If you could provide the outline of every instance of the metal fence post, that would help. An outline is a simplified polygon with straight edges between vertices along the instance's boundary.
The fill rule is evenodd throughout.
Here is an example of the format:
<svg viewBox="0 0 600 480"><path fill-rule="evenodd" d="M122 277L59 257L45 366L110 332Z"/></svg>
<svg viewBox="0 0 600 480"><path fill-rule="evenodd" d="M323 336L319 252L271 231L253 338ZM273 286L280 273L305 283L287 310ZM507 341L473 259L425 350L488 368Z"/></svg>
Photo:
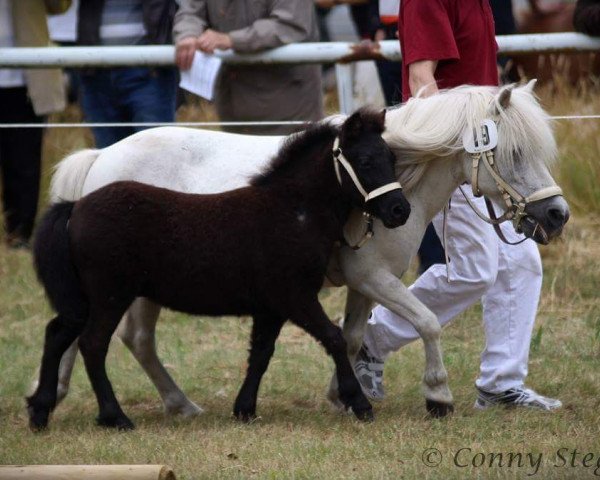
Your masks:
<svg viewBox="0 0 600 480"><path fill-rule="evenodd" d="M354 106L353 83L353 73L352 64L342 64L336 63L335 68L339 106L340 113L348 115L355 110Z"/></svg>

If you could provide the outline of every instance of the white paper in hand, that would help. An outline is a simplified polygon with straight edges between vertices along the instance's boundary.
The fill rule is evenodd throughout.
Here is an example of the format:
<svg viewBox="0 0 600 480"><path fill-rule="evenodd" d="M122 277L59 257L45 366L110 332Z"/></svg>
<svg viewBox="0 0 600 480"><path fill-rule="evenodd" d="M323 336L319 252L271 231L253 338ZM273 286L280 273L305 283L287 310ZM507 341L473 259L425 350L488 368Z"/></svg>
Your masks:
<svg viewBox="0 0 600 480"><path fill-rule="evenodd" d="M208 55L202 52L197 51L194 56L191 68L185 71L181 71L181 80L179 86L184 89L200 96L208 100L212 100L214 92L214 87L217 76L221 66L222 60L214 55Z"/></svg>

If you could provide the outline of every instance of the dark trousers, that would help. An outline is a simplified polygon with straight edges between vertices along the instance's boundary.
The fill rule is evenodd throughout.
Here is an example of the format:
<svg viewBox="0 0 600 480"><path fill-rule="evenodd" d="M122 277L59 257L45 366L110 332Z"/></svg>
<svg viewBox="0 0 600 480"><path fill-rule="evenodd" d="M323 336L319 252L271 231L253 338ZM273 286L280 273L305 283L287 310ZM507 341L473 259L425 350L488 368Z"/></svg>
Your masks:
<svg viewBox="0 0 600 480"><path fill-rule="evenodd" d="M0 128L0 170L2 178L2 196L5 227L9 238L28 240L31 235L36 216L39 194L43 128ZM0 88L0 123L42 123L44 119L35 115L25 87L17 88Z"/></svg>
<svg viewBox="0 0 600 480"><path fill-rule="evenodd" d="M177 71L172 68L154 68L133 67L129 68L98 69L81 73L81 84L80 99L86 121L93 123L152 122L173 122L175 118L177 79ZM92 129L95 138L96 148L104 148L145 128L143 127L98 127Z"/></svg>
<svg viewBox="0 0 600 480"><path fill-rule="evenodd" d="M435 264L441 264L445 263L445 255L443 246L435 231L433 224L431 222L427 227L418 252L420 262L418 272L420 274L424 273L429 267Z"/></svg>
<svg viewBox="0 0 600 480"><path fill-rule="evenodd" d="M400 62L396 62L384 60L376 61L376 66L385 100L386 106L392 106L401 103L402 99L402 84L401 77L402 71Z"/></svg>

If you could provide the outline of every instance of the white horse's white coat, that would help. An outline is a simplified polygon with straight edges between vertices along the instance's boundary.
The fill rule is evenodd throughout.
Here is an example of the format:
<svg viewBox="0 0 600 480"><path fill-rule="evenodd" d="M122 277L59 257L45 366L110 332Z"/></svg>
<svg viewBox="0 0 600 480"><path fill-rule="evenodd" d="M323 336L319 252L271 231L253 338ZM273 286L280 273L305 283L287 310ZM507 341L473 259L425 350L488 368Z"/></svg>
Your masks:
<svg viewBox="0 0 600 480"><path fill-rule="evenodd" d="M425 228L435 213L442 209L457 186L471 179L471 160L462 148L461 140L464 130L490 116L498 122L499 139L496 157L502 176L524 195L555 184L548 170L548 165L556 156L556 147L548 117L532 95L531 86L515 88L511 95L503 95L508 105L500 106L498 89L490 87L460 87L423 99L413 99L404 106L387 112L384 137L396 154L398 175L413 209L406 226L388 231L376 220L374 238L358 251L343 247L334 256L334 265L349 289L344 332L352 358L360 348L368 314L376 301L411 322L424 341L426 364L423 382L425 398L444 404L452 404L440 348L440 326L434 314L413 296L400 280L417 250ZM250 176L259 172L277 150L282 137L256 137L171 127L142 131L102 151L84 151L67 157L58 167L51 186L51 198L73 200L108 183L119 180L133 180L187 192L218 192L246 185ZM154 330L159 308L144 299L137 299L119 330L119 335L140 362L157 387L169 413L195 414L202 410L185 397L162 366L155 352ZM72 348L62 359L59 398L65 395L76 349ZM500 197L492 178L484 171L480 173L479 189L500 205ZM348 223L348 237L364 226L355 218ZM561 196L550 199L565 210L569 210ZM332 382L329 397L336 400L336 385Z"/></svg>

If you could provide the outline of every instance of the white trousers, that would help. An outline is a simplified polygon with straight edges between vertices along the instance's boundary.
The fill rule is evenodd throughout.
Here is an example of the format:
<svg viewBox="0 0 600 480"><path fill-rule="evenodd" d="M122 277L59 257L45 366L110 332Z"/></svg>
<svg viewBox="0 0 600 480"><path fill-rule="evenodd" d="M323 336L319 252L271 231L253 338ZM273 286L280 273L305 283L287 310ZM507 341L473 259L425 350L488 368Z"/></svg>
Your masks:
<svg viewBox="0 0 600 480"><path fill-rule="evenodd" d="M523 385L527 373L530 341L537 310L542 281L541 259L536 243L530 239L516 246L505 244L499 239L491 226L475 215L458 189L453 195L447 221L446 243L449 259L449 283L445 265L436 264L423 273L410 288L411 292L435 314L442 326L480 299L483 307L483 322L486 344L481 356L480 374L475 384L480 388L495 393ZM370 352L384 360L390 353L420 337L409 321L378 305L373 311L366 333L365 342ZM502 224L503 232L510 242L523 238L516 233L510 223ZM438 213L432 221L438 236L442 238L443 213ZM486 212L483 198L474 198L468 186L462 188L480 210Z"/></svg>

